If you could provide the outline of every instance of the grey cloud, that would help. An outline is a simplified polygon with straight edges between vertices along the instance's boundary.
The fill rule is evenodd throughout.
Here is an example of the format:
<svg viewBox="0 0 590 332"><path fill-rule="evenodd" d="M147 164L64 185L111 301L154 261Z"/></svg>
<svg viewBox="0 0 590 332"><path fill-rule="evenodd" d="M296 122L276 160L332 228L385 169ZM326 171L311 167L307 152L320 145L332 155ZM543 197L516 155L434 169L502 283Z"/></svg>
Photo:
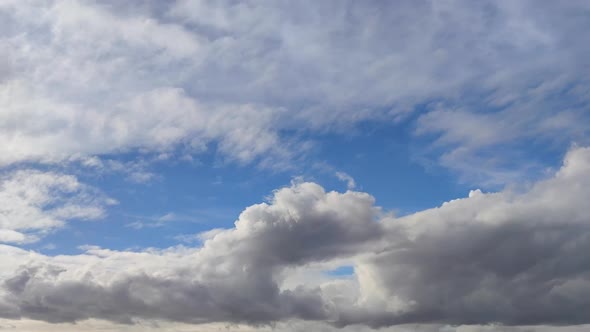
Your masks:
<svg viewBox="0 0 590 332"><path fill-rule="evenodd" d="M376 290L384 293L386 298L395 298L407 304L406 312L395 315L385 312L374 312L363 315L342 316L343 323L361 322L376 326L406 323L486 324L527 325L541 324L570 325L588 323L587 313L590 309L589 293L590 285L590 259L582 253L590 249L590 209L585 202L590 186L590 149L575 149L566 156L564 165L554 178L539 182L525 193L505 192L485 194L474 190L468 198L445 203L440 207L388 222L391 249L379 253L364 263L379 286ZM402 244L395 242L401 235L407 240Z"/></svg>
<svg viewBox="0 0 590 332"><path fill-rule="evenodd" d="M91 256L49 258L38 255L20 267L19 272L4 278L4 301L23 317L54 322L76 321L91 318L101 318L123 323L131 323L135 317L197 323L220 321L230 322L265 323L292 318L323 320L330 315L331 305L322 298L319 289L300 287L293 289L280 289L281 270L286 267L354 255L383 234L376 220L379 211L374 206L372 197L362 193L349 192L342 194L324 191L320 186L310 183L301 183L276 191L271 202L248 207L240 216L234 229L205 233L203 247L182 252L164 252L159 254L118 252L89 248ZM133 271L126 271L128 264L134 267ZM16 268L14 263L7 271Z"/></svg>
<svg viewBox="0 0 590 332"><path fill-rule="evenodd" d="M74 324L49 324L44 322L28 320L0 321L0 327L7 329L13 329L25 332L50 331L68 332L73 331L91 331L98 330L108 332L135 332L139 331L184 332L193 332L197 329L203 332L221 331L264 332L278 331L289 332L301 332L306 331L329 332L339 331L344 332L363 332L372 331L371 327L353 326L345 328L335 328L323 323L312 322L292 321L276 324L272 326L249 326L234 324L202 324L197 327L189 324L143 321L139 322L135 325L123 325L97 320L91 320ZM451 326L412 324L410 325L386 328L379 330L385 332L580 332L587 331L589 325L564 327L552 327L548 326L526 327L484 326Z"/></svg>
<svg viewBox="0 0 590 332"><path fill-rule="evenodd" d="M439 207L398 218L382 214L369 194L349 191L345 193L327 192L315 183L298 183L276 191L269 202L251 206L244 210L233 228L202 233L203 246L198 248L179 247L141 252L113 251L92 247L83 255L49 257L6 246L0 247L4 265L0 270L0 305L2 316L29 318L54 322L68 322L94 318L132 324L137 319L154 319L190 323L228 322L254 324L268 324L295 319L320 322L349 329L369 327L431 325L434 330L449 331L444 325L535 325L556 326L588 323L590 276L590 261L584 253L590 249L590 207L586 202L590 185L590 148L575 148L565 157L564 166L552 177L536 183L526 190L485 193L475 189L468 197L447 202ZM332 264L339 259L352 261L356 270L353 278L321 280L314 283L293 279L285 286L289 271L311 269L313 264ZM457 327L456 331L470 331L468 327ZM473 329L494 330L481 326Z"/></svg>

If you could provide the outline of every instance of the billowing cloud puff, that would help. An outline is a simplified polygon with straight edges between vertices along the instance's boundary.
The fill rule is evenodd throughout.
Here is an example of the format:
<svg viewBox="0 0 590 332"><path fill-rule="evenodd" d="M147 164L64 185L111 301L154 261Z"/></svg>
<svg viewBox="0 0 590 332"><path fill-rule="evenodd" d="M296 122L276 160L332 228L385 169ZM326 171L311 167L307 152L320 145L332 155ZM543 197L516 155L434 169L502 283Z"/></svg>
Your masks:
<svg viewBox="0 0 590 332"><path fill-rule="evenodd" d="M236 228L206 233L203 247L198 249L172 249L160 252L115 252L92 248L85 255L48 257L35 254L17 253L29 257L30 261L19 268L17 273L4 279L4 305L11 308L4 313L55 322L80 320L95 317L128 323L133 317L154 318L192 322L225 321L263 323L294 317L306 319L324 319L329 315L330 305L324 302L317 289L281 290L279 274L284 267L348 256L361 252L383 233L375 219L378 214L371 196L362 193L350 192L342 194L332 192L326 193L318 184L302 183L276 191L272 201L247 208L236 222ZM15 248L4 247L4 254L14 255ZM5 272L16 269L15 265L7 264Z"/></svg>
<svg viewBox="0 0 590 332"><path fill-rule="evenodd" d="M0 105L0 330L6 324L35 324L83 322L89 326L129 324L157 322L171 327L206 323L212 331L224 323L266 329L273 324L286 331L367 331L377 327L406 332L419 323L424 331L520 331L524 326L590 324L590 204L590 148L571 148L559 170L548 176L545 152L563 151L572 141L587 145L590 122L590 46L583 38L590 29L589 4L579 1L493 1L437 0L381 2L359 1L168 1L148 0L140 2L68 0L0 0ZM433 160L484 187L517 182L526 172L531 185L510 187L497 192L471 191L469 195L411 215L398 216L382 211L370 194L358 192L354 177L326 165L325 169L347 184L347 192L327 191L317 183L297 182L274 192L268 201L245 208L232 227L179 236L200 246L117 251L86 245L83 253L48 256L23 248L74 221L103 219L113 199L65 171L80 166L100 172L124 172L132 182L143 183L161 177L149 169L152 162L174 159L191 160L194 156L214 149L217 159L282 169L310 161L305 154L327 133L347 134L360 124L371 126L375 121L402 132L416 160ZM139 220L126 225L137 228L159 226L180 216L171 212L150 222ZM471 329L461 324L492 324Z"/></svg>
<svg viewBox="0 0 590 332"><path fill-rule="evenodd" d="M437 208L416 213L402 218L385 221L391 249L378 253L361 264L361 268L371 279L385 299L394 298L407 304L407 312L394 316L387 312L359 314L353 313L343 319L345 323L359 322L379 326L412 322L462 324L501 323L511 325L544 324L579 324L588 322L586 313L590 310L590 261L583 253L590 249L590 206L586 203L590 190L590 148L579 148L568 152L563 166L552 178L535 184L524 192L506 190L498 193L483 193L478 190L470 192L469 197L448 202Z"/></svg>
<svg viewBox="0 0 590 332"><path fill-rule="evenodd" d="M198 248L175 248L137 252L117 251L88 247L85 254L49 257L8 246L1 247L2 260L0 313L5 317L23 317L52 322L67 322L95 318L127 323L143 318L195 323L220 322L268 323L293 319L321 321L340 326L359 324L372 327L416 323L459 324L555 325L588 323L590 263L585 254L590 249L589 208L585 198L590 196L590 148L575 148L567 154L563 167L552 177L520 190L487 193L472 191L468 197L448 202L439 207L398 218L382 214L369 194L350 191L344 193L326 192L316 183L298 183L276 191L269 202L248 207L239 217L234 228L211 231L202 235L203 245ZM355 274L350 278L333 278L314 286L304 282L287 287L285 272L333 262L346 259L354 264Z"/></svg>

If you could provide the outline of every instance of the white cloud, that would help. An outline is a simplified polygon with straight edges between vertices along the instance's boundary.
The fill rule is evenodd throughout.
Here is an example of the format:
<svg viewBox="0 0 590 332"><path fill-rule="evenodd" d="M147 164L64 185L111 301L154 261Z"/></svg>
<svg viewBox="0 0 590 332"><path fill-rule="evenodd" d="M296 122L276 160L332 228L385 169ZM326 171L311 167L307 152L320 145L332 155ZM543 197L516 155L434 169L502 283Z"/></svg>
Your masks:
<svg viewBox="0 0 590 332"><path fill-rule="evenodd" d="M63 227L68 220L89 220L102 218L106 213L104 209L105 205L114 204L113 200L107 198L95 189L79 182L75 176L32 170L20 170L5 174L0 177L0 201L2 205L0 209L0 242L20 243L33 242L48 232Z"/></svg>
<svg viewBox="0 0 590 332"><path fill-rule="evenodd" d="M347 186L347 188L351 190L355 188L357 186L353 177L344 172L336 172L336 175L339 180L346 182Z"/></svg>
<svg viewBox="0 0 590 332"><path fill-rule="evenodd" d="M188 151L185 155L201 153L213 142L226 158L243 163L258 161L265 166L287 167L288 159L309 148L299 132L340 130L365 120L397 121L418 106L437 100L450 109L461 108L461 113L433 111L418 122L420 132L440 135L439 144L446 144L445 150L434 153L436 157L454 148L460 156L442 158L443 165L468 173L472 172L483 150L529 139L542 139L555 144L586 140L587 118L585 110L590 97L586 80L590 47L576 39L589 25L574 14L585 9L582 3L514 2L475 3L458 1L375 3L349 3L326 7L310 1L286 6L279 3L235 4L231 2L146 2L132 11L123 3L98 4L84 1L55 1L42 4L26 1L2 3L5 15L0 42L10 61L0 72L0 137L2 141L0 165L30 160L49 162L71 158L138 150L158 153L178 148ZM501 162L484 167L484 176L501 167ZM460 163L464 160L474 160L467 167ZM510 160L512 156L500 156L501 161ZM493 110L490 115L479 110Z"/></svg>
<svg viewBox="0 0 590 332"><path fill-rule="evenodd" d="M226 103L203 104L185 93L175 61L196 60L197 45L192 46L190 41L198 37L173 24L163 24L146 17L122 17L98 7L73 1L60 2L46 8L29 7L26 3L19 3L19 10L6 9L13 25L21 30L36 29L28 35L7 35L2 40L12 51L12 74L2 80L0 95L3 149L0 165L29 160L47 162L66 160L72 156L87 157L98 154L123 152L135 149L150 151L164 151L180 145L193 152L201 152L211 140L219 141L219 149L231 159L247 163L264 153L266 158L280 157L290 153L278 143L275 129L270 127L274 111L269 107ZM169 72L158 80L158 73L169 66Z"/></svg>
<svg viewBox="0 0 590 332"><path fill-rule="evenodd" d="M137 151L166 161L178 149L185 159L214 147L228 160L281 168L288 167L290 159L307 150L306 132L342 131L366 120L399 121L418 108L417 134L427 138L436 160L478 180L505 183L539 166L518 146L532 140L541 145L556 146L587 141L589 46L579 40L590 27L582 14L589 7L584 3L435 1L382 3L352 2L329 7L316 2L280 3L188 2L146 2L136 10L125 10L125 4L78 1L7 1L0 3L0 56L9 60L0 65L0 167L28 162L78 161L89 168L126 171L131 181L145 182L153 177L143 164L104 159L103 155ZM304 331L354 324L349 330L392 325L438 323L424 329L451 331L451 325L467 323L541 324L588 323L590 266L582 253L589 250L588 210L590 149L573 148L554 177L538 182L525 192L470 193L468 197L401 218L383 217L370 194L327 192L315 183L298 183L276 191L269 202L247 207L232 228L177 239L202 241L202 247L129 252L87 247L85 254L51 256L0 245L0 316L62 323L96 318L124 324L147 318L182 323L238 323L261 324L301 319L310 321L286 327ZM5 173L0 180L0 242L21 244L33 241L73 220L101 218L111 201L73 176L30 170ZM343 263L355 265L353 278L328 278L322 271ZM488 330L494 327L457 327L457 331ZM339 172L351 190L355 179ZM175 216L164 216L150 225L161 225ZM518 167L503 167L518 159Z"/></svg>
<svg viewBox="0 0 590 332"><path fill-rule="evenodd" d="M165 226L171 222L188 221L194 221L193 216L185 215L180 215L173 212L170 212L160 216L129 216L138 220L126 224L127 227L133 228L138 230L145 228L156 228Z"/></svg>
<svg viewBox="0 0 590 332"><path fill-rule="evenodd" d="M150 172L143 171L139 171L137 172L132 172L129 177L133 182L140 183L146 183L153 179L155 176L155 174Z"/></svg>

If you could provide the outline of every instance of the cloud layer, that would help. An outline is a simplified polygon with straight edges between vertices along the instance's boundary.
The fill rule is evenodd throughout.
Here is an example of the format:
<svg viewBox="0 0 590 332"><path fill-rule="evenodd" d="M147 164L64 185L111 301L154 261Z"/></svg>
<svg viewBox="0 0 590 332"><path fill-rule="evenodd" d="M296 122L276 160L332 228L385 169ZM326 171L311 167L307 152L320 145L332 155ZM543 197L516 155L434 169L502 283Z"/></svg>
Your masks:
<svg viewBox="0 0 590 332"><path fill-rule="evenodd" d="M88 247L83 255L49 257L8 246L0 247L3 263L0 311L5 318L28 318L53 322L70 322L94 318L129 324L136 319L156 319L191 323L226 322L262 324L295 319L327 322L336 326L359 324L373 327L417 323L458 324L556 325L588 323L590 276L590 263L583 253L590 249L589 208L585 202L590 186L590 148L575 148L568 153L560 170L551 178L538 182L525 190L490 193L472 191L468 197L448 202L439 207L398 218L382 213L370 195L358 192L327 192L315 183L295 183L290 187L277 190L269 202L251 206L244 210L231 229L214 230L201 234L202 247L130 252ZM354 265L354 276L325 278L314 284L305 278L288 280L289 272L345 261Z"/></svg>
<svg viewBox="0 0 590 332"><path fill-rule="evenodd" d="M1 141L0 165L28 161L53 162L79 156L137 151L159 152L179 149L182 154L196 154L215 146L224 157L244 163L257 160L268 167L282 163L307 150L309 142L296 133L342 131L366 120L398 121L413 112L423 113L416 124L416 133L434 144L427 155L479 182L505 183L521 171L538 167L534 155L523 154L512 142L533 141L561 146L586 139L588 92L589 47L576 38L590 27L577 13L589 10L585 2L531 2L397 1L393 3L367 2L293 3L277 2L237 3L230 1L207 1L145 2L133 8L118 2L62 1L4 1L0 8L4 18L0 43L8 61L0 70ZM512 166L513 174L506 172L513 157L530 161ZM489 155L499 147L511 153L493 159ZM478 163L478 170L467 166Z"/></svg>
<svg viewBox="0 0 590 332"><path fill-rule="evenodd" d="M590 323L590 259L584 254L590 250L590 151L588 138L590 95L590 48L583 38L590 29L590 4L582 1L340 1L143 1L132 5L118 1L8 0L0 2L0 59L0 104L0 317L9 321L94 324L105 321L114 326L155 320L167 324L206 324L213 329L225 324L269 327L269 323L293 331L388 328L403 331L414 323L430 331L462 325L552 326ZM200 246L117 251L86 245L82 254L48 256L24 248L73 221L103 219L114 200L67 172L79 166L102 174L121 172L137 184L159 178L149 167L155 160L187 160L212 150L220 160L284 170L307 159L325 133L340 139L377 123L388 131L374 140L403 138L416 161L433 162L460 173L460 179L488 187L521 182L496 192L471 191L468 196L402 217L382 210L369 193L358 192L354 177L319 160L313 160L347 184L348 192L327 191L317 183L294 181L290 186L275 190L267 202L246 207L232 227L177 237ZM181 215L172 214L127 226L155 228ZM549 158L570 147L559 171L548 170Z"/></svg>

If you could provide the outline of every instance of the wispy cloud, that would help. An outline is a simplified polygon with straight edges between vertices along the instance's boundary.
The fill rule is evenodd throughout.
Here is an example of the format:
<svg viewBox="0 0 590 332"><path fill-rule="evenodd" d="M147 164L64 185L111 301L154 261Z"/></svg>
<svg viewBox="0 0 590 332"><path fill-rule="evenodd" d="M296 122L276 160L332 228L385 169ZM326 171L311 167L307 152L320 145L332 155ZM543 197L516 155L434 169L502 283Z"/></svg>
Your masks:
<svg viewBox="0 0 590 332"><path fill-rule="evenodd" d="M344 172L336 172L336 175L339 180L346 182L348 190L349 189L353 189L357 186L356 185L354 178Z"/></svg>
<svg viewBox="0 0 590 332"><path fill-rule="evenodd" d="M52 172L44 172L33 170L19 170L0 176L0 200L3 204L0 208L0 242L19 243L34 242L51 231L62 227L70 220L89 220L100 219L106 214L105 207L117 202L107 197L95 188L79 182L76 177Z"/></svg>

